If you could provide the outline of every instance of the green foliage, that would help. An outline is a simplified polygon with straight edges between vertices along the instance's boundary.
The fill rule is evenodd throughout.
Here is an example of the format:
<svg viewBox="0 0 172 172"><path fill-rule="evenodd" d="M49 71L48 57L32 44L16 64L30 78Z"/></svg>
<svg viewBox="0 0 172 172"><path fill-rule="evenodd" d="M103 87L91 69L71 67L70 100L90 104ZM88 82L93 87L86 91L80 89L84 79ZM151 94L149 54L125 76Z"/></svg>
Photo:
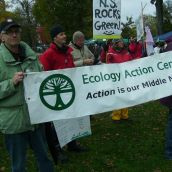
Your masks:
<svg viewBox="0 0 172 172"><path fill-rule="evenodd" d="M171 31L172 25L172 5L171 7L169 2L168 4L168 1L164 3L163 8L163 14L164 18L163 25L163 29L164 33ZM123 28L122 31L122 35L124 38L135 37L136 33L136 28L133 24L134 22L132 21L132 17L127 17L127 21L126 23L122 23ZM145 15L143 16L144 18L144 26L149 26L150 29L153 36L156 36L158 34L157 23L157 17L156 17L149 15Z"/></svg>
<svg viewBox="0 0 172 172"><path fill-rule="evenodd" d="M159 35L163 33L165 33L171 31L172 23L171 16L172 18L172 5L171 0L166 0L165 2L162 0L151 0L152 3L155 4L156 10L157 26L157 31Z"/></svg>
<svg viewBox="0 0 172 172"><path fill-rule="evenodd" d="M46 30L49 31L50 28L54 25L58 23L62 25L64 27L69 39L71 39L73 32L77 30L81 30L86 36L91 37L92 37L92 1L90 0L85 0L83 4L83 0L67 0L63 1L57 0L51 0L51 4L49 0L36 0L33 11L37 21L43 26L47 28Z"/></svg>
<svg viewBox="0 0 172 172"><path fill-rule="evenodd" d="M136 28L134 24L133 18L131 17L127 17L126 20L127 18L127 22L125 23L121 23L122 27L122 31L121 36L126 39L129 39L131 37L136 37Z"/></svg>
<svg viewBox="0 0 172 172"><path fill-rule="evenodd" d="M4 0L0 0L0 22L6 19L7 18L15 17L14 16L14 14L6 10L7 4L7 2L6 4Z"/></svg>
<svg viewBox="0 0 172 172"><path fill-rule="evenodd" d="M169 2L168 0L165 4L164 2L163 8L164 20L163 25L163 29L164 33L168 32L172 30L172 5L171 7Z"/></svg>
<svg viewBox="0 0 172 172"><path fill-rule="evenodd" d="M12 17L22 26L22 40L26 42L31 46L34 47L36 44L37 39L36 28L36 24L34 18L32 14L32 10L33 2L32 0L10 0L10 2L13 6L13 3L18 4L13 12L13 14L16 16Z"/></svg>
<svg viewBox="0 0 172 172"><path fill-rule="evenodd" d="M110 117L110 112L105 113L93 116L91 120L92 134L91 136L80 139L81 144L88 147L89 151L84 153L74 153L65 151L69 158L69 163L65 164L58 164L56 167L56 171L61 172L171 172L172 166L171 161L164 160L164 152L165 130L167 119L168 109L160 105L158 101L151 102L147 103L130 108L129 109L129 117L132 121L122 121L119 123L113 123ZM9 160L3 141L3 137L4 136L0 135L0 156L3 158L0 158L0 170L2 166L5 172L10 172ZM30 150L27 163L27 168L29 172L37 172L36 163L33 153Z"/></svg>
<svg viewBox="0 0 172 172"><path fill-rule="evenodd" d="M82 0L64 0L66 1L56 0L10 0L11 4L15 2L17 5L15 10L12 14L4 10L4 3L6 1L0 0L3 2L0 4L3 8L0 8L0 21L7 17L11 17L16 18L16 20L20 22L23 27L23 40L30 44L31 46L35 46L37 40L36 27L40 25L44 27L45 33L45 37L49 37L49 42L51 41L49 35L49 31L51 27L55 24L59 23L63 26L68 37L68 41L72 40L72 35L76 30L80 30L86 35L86 39L92 37L92 0L84 0L84 4ZM172 25L172 7L168 4L170 4L170 0L164 3L164 17L163 28L164 32L171 31ZM123 28L122 31L122 37L127 39L130 37L136 37L136 28L133 21L132 17L127 17L127 22L121 24ZM154 37L158 33L157 28L160 29L156 23L156 18L152 16L148 15L144 15L145 26L148 24ZM158 2L158 6L162 3ZM156 8L160 11L161 8Z"/></svg>

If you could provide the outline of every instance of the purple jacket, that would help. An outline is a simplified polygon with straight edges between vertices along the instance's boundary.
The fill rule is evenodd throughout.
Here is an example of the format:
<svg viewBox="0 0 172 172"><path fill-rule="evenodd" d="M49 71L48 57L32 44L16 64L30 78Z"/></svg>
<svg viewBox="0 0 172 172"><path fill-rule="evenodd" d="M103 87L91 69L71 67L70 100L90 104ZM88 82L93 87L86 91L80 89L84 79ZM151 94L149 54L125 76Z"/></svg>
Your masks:
<svg viewBox="0 0 172 172"><path fill-rule="evenodd" d="M160 103L168 107L168 108L172 108L172 94L171 96L165 97L161 99L160 98ZM168 43L168 44L165 50L164 51L164 52L171 51L172 49L172 42Z"/></svg>
<svg viewBox="0 0 172 172"><path fill-rule="evenodd" d="M167 106L168 108L172 108L172 96L170 96L160 99L160 103L163 105Z"/></svg>

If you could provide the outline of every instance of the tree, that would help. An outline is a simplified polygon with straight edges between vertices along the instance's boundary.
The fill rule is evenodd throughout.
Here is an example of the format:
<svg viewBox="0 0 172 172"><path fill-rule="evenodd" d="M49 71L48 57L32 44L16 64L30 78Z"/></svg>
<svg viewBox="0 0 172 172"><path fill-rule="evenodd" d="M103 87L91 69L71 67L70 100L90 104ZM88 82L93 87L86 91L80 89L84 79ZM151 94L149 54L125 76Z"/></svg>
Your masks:
<svg viewBox="0 0 172 172"><path fill-rule="evenodd" d="M163 33L163 0L151 0L150 2L155 5L156 9L157 24L158 32L159 35Z"/></svg>
<svg viewBox="0 0 172 172"><path fill-rule="evenodd" d="M49 108L55 110L62 110L68 107L73 103L75 96L75 89L73 84L69 78L64 75L59 74L55 74L46 78L42 83L40 87L40 97L43 104ZM50 98L52 101L54 97L54 102L50 101L49 102ZM64 97L67 97L65 100Z"/></svg>
<svg viewBox="0 0 172 172"><path fill-rule="evenodd" d="M6 5L4 0L0 0L0 11L5 11Z"/></svg>
<svg viewBox="0 0 172 172"><path fill-rule="evenodd" d="M169 3L172 1L166 1L166 3L164 3L163 8L164 15L163 13L164 17L163 28L164 32L168 32L171 31L172 25L172 3Z"/></svg>
<svg viewBox="0 0 172 172"><path fill-rule="evenodd" d="M36 23L34 17L32 13L32 8L35 1L33 0L11 0L10 3L16 5L15 8L14 12L16 15L15 19L22 25L22 36L23 40L27 42L30 46L34 47L36 44L37 39L36 30Z"/></svg>
<svg viewBox="0 0 172 172"><path fill-rule="evenodd" d="M163 4L163 0L151 0L151 3L154 4L155 4L156 8L157 24L158 31L158 35L162 34L163 32L167 32L171 31L172 23L172 2L169 0L168 0L164 3Z"/></svg>
<svg viewBox="0 0 172 172"><path fill-rule="evenodd" d="M91 37L92 37L92 26L92 0L85 0L83 4L83 0L67 0L63 1L59 0L51 0L51 3L49 3L49 0L36 0L35 4L34 5L34 14L36 18L37 22L39 22L41 26L43 26L47 28L47 32L54 24L58 23L60 24L64 27L67 34L70 39L71 39L73 32L77 30L81 30L86 36Z"/></svg>
<svg viewBox="0 0 172 172"><path fill-rule="evenodd" d="M0 0L0 22L6 19L6 18L10 18L14 16L14 14L6 10L6 9L8 6L7 2L6 4L4 0Z"/></svg>
<svg viewBox="0 0 172 172"><path fill-rule="evenodd" d="M122 27L122 31L121 36L124 38L129 39L131 37L136 37L136 26L134 24L133 18L131 17L127 17L127 22L125 23L121 23Z"/></svg>

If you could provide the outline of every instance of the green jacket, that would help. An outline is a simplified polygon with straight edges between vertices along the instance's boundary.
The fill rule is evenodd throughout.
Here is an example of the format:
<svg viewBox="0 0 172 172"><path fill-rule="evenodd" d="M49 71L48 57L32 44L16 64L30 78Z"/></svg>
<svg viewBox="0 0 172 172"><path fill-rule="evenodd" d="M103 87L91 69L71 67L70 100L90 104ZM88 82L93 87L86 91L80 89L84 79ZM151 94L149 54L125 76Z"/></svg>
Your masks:
<svg viewBox="0 0 172 172"><path fill-rule="evenodd" d="M21 71L25 72L29 70L29 71L34 72L41 71L41 67L38 61L38 60L37 56L27 44L23 42L19 43L23 47L25 56L26 57L24 61L22 62L17 62L9 51L5 46L4 44L1 45L0 52L0 129L2 133L8 134L12 134L19 133L30 130L34 130L35 126L30 124L30 121L28 109L24 96L24 89L23 82L20 83L16 86L13 85L12 79L15 73Z"/></svg>

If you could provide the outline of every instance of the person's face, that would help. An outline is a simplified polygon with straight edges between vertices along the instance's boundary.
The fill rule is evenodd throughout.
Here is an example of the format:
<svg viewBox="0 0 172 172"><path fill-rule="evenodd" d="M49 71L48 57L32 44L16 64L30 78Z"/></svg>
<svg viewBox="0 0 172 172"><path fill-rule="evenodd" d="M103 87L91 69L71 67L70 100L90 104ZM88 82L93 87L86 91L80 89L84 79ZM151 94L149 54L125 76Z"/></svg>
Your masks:
<svg viewBox="0 0 172 172"><path fill-rule="evenodd" d="M1 36L2 42L4 42L7 46L11 47L20 45L19 44L21 39L20 32L21 34L21 29L18 27L13 27L9 28L6 32L2 33L1 32Z"/></svg>
<svg viewBox="0 0 172 172"><path fill-rule="evenodd" d="M136 38L131 37L130 40L130 42L136 42Z"/></svg>
<svg viewBox="0 0 172 172"><path fill-rule="evenodd" d="M123 48L124 46L124 42L123 41L119 41L117 44L117 45L119 48Z"/></svg>
<svg viewBox="0 0 172 172"><path fill-rule="evenodd" d="M84 37L80 37L76 42L76 45L80 47L83 47L84 45L85 38Z"/></svg>
<svg viewBox="0 0 172 172"><path fill-rule="evenodd" d="M65 33L66 32L62 32L57 35L56 36L54 40L54 42L58 45L62 46L62 45L66 44L66 41L67 37Z"/></svg>

